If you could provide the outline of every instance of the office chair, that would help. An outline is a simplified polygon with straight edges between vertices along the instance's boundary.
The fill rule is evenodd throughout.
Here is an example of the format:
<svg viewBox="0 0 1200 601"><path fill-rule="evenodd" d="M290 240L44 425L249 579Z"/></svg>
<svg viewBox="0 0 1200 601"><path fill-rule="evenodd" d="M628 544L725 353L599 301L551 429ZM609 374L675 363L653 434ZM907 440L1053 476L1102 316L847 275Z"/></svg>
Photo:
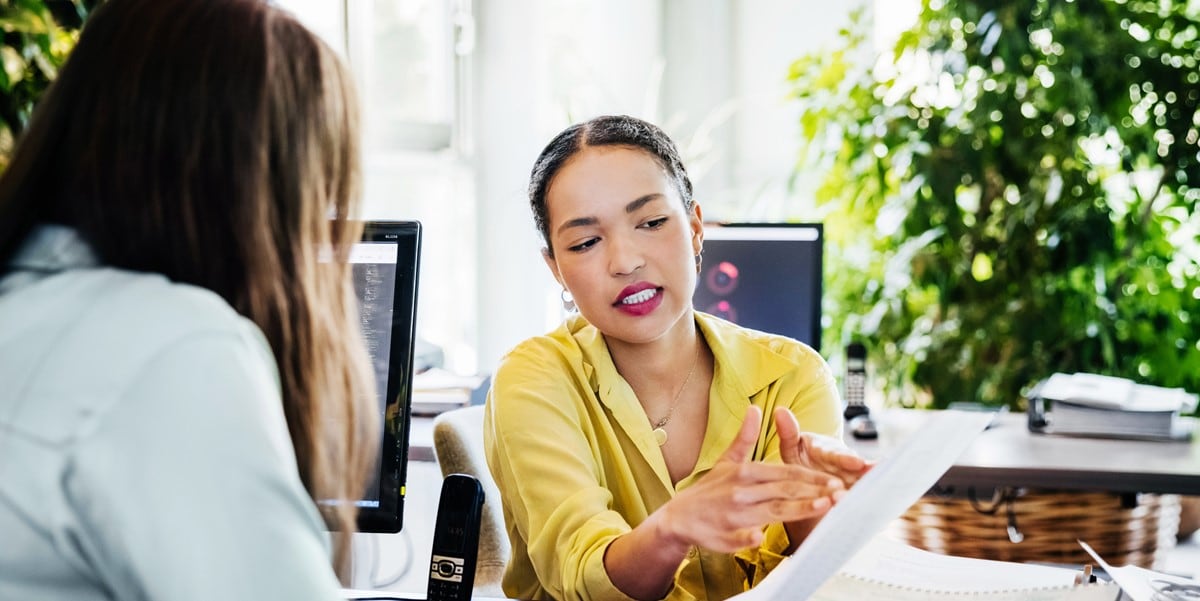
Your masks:
<svg viewBox="0 0 1200 601"><path fill-rule="evenodd" d="M483 428L484 406L476 405L444 412L434 419L433 440L436 457L444 476L454 473L462 473L477 477L484 489L485 498L481 523L476 572L473 591L475 596L502 597L501 580L511 553L509 542L504 526L500 501L500 494L487 466L483 445Z"/></svg>

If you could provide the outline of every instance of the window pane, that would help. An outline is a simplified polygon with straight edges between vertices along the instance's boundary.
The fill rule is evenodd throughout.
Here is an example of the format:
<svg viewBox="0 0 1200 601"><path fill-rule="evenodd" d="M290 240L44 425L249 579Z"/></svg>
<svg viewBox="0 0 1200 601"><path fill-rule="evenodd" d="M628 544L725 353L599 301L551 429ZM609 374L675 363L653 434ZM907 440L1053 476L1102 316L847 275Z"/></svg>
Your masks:
<svg viewBox="0 0 1200 601"><path fill-rule="evenodd" d="M328 0L277 0L274 4L290 12L307 27L317 34L340 54L345 55L345 35L343 6L341 2L332 2Z"/></svg>
<svg viewBox="0 0 1200 601"><path fill-rule="evenodd" d="M357 0L348 4L350 25L350 59L358 74L367 123L367 150L389 153L399 150L437 150L449 147L454 104L453 59L449 3L442 0Z"/></svg>

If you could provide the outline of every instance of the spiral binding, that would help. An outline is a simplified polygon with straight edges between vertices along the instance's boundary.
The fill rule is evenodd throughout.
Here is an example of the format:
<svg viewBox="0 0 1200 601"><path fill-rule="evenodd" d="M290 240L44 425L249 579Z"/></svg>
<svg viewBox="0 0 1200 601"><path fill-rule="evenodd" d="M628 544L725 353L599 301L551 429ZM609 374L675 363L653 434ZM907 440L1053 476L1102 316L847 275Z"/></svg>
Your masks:
<svg viewBox="0 0 1200 601"><path fill-rule="evenodd" d="M940 589L896 584L844 572L839 572L831 581L839 579L897 592L919 593L922 598L948 599L1029 599L1029 595L1035 593L1048 593L1078 591L1087 591L1093 589L1102 589L1114 591L1112 598L1116 598L1117 585L1106 581L1077 584L1067 584L1051 586L1019 587L976 591ZM1191 601L1199 597L1156 597L1154 601Z"/></svg>

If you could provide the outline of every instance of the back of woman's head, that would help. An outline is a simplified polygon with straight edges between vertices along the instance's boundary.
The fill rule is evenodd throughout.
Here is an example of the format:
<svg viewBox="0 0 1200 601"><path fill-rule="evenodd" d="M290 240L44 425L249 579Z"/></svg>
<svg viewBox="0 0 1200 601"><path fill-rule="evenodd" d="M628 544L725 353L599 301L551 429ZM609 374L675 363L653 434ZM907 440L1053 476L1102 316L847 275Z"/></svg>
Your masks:
<svg viewBox="0 0 1200 601"><path fill-rule="evenodd" d="M621 146L640 150L656 161L675 186L685 209L690 209L693 202L693 189L677 147L667 134L652 123L625 115L606 115L569 126L548 143L535 162L530 178L528 193L536 227L543 238L547 254L554 256L549 233L549 218L546 197L554 177L569 160L588 146Z"/></svg>
<svg viewBox="0 0 1200 601"><path fill-rule="evenodd" d="M370 383L355 318L356 307L346 262L320 259L324 248L343 260L362 227L349 219L356 214L359 183L358 116L349 76L334 52L290 16L261 0L107 0L90 17L72 54L39 106L0 183L0 275L27 233L39 222L58 223L74 227L106 266L162 274L174 281L211 289L260 326L270 341L281 373L285 408L303 480L315 498L358 498L364 467L374 462L361 438L373 434ZM351 508L328 517L344 530L353 527Z"/></svg>

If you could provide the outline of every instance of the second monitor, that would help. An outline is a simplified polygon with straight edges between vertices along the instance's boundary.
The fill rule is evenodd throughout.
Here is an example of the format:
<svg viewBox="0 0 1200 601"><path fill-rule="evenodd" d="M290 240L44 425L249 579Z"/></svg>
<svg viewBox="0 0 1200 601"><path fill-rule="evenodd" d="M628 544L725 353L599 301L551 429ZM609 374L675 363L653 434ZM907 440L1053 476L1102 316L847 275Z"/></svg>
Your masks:
<svg viewBox="0 0 1200 601"><path fill-rule="evenodd" d="M752 329L788 336L806 344L819 351L821 326L823 228L821 224L742 224L706 224L702 267L694 297L695 308Z"/></svg>

